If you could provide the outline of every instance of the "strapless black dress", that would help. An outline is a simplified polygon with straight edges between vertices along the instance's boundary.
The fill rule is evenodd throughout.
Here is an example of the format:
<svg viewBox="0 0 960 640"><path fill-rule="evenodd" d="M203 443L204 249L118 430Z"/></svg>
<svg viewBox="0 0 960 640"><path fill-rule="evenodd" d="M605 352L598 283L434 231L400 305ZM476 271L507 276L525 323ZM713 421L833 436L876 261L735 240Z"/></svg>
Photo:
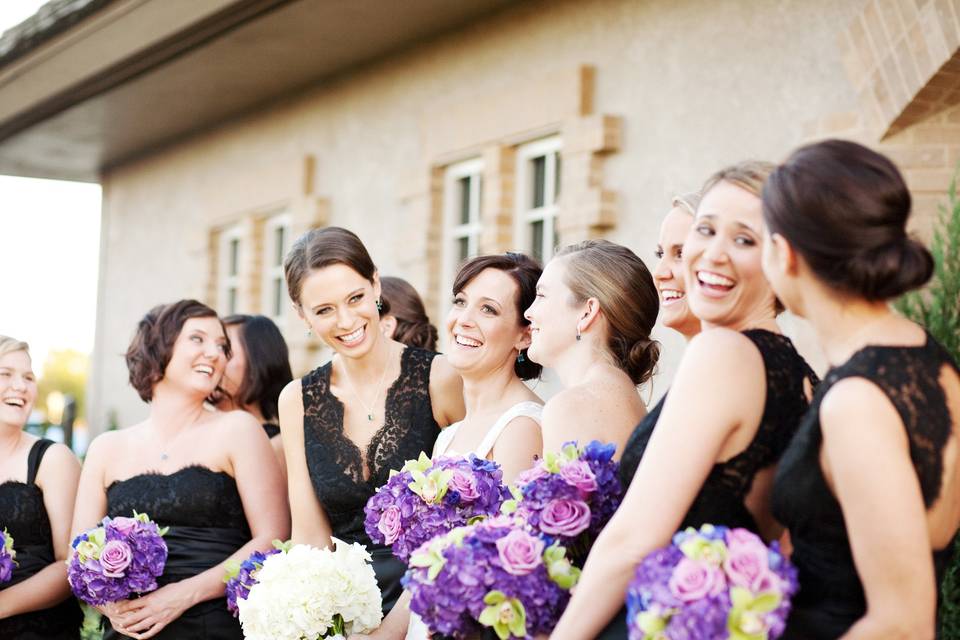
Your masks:
<svg viewBox="0 0 960 640"><path fill-rule="evenodd" d="M0 586L0 590L16 585L33 576L55 561L50 523L43 501L42 492L35 482L40 463L46 450L53 442L49 440L38 440L29 451L27 482L7 481L0 485L0 529L6 528L14 540L14 547L18 564L10 581ZM78 603L74 598L70 597L59 604L46 609L25 613L0 620L0 638L23 640L78 640L82 616Z"/></svg>
<svg viewBox="0 0 960 640"><path fill-rule="evenodd" d="M196 464L170 474L148 473L112 483L107 490L108 516L132 516L134 511L146 514L161 527L170 527L164 539L168 547L168 559L163 573L157 581L160 586L192 577L223 562L251 539L251 535L235 480L226 472L216 472ZM199 603L189 609L153 638L164 640L241 640L243 636L239 622L228 610L225 597ZM105 634L105 640L129 637L110 629Z"/></svg>

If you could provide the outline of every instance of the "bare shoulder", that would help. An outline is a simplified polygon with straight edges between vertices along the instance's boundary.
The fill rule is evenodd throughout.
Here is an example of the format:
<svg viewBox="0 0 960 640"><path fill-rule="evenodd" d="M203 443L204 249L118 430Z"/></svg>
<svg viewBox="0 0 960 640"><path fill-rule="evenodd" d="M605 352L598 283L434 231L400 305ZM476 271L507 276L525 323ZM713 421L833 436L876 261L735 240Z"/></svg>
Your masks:
<svg viewBox="0 0 960 640"><path fill-rule="evenodd" d="M44 455L44 462L53 462L53 466L61 467L62 466L74 466L79 467L79 462L76 456L72 450L64 444L60 443L55 443L49 447Z"/></svg>
<svg viewBox="0 0 960 640"><path fill-rule="evenodd" d="M218 431L222 431L226 437L247 436L254 433L262 433L262 427L251 414L241 410L233 410L231 411L218 412L214 417L213 421Z"/></svg>
<svg viewBox="0 0 960 640"><path fill-rule="evenodd" d="M281 415L289 414L303 413L302 383L298 377L286 384L281 392L278 401L278 407ZM281 419L281 429L284 423Z"/></svg>
<svg viewBox="0 0 960 640"><path fill-rule="evenodd" d="M520 431L533 430L539 431L540 427L540 423L529 416L517 416L509 421L506 426L512 430Z"/></svg>
<svg viewBox="0 0 960 640"><path fill-rule="evenodd" d="M854 442L862 442L863 434L862 425L870 424L871 441L875 444L880 440L893 444L908 446L907 436L900 417L895 407L883 391L869 380L859 377L849 377L841 380L832 386L825 395L819 407L821 430L826 441L843 442L849 438Z"/></svg>
<svg viewBox="0 0 960 640"><path fill-rule="evenodd" d="M747 358L762 366L762 359L759 351L753 341L740 332L724 328L714 328L700 333L691 340L684 355L685 360L716 362L718 358L728 359L735 358Z"/></svg>
<svg viewBox="0 0 960 640"><path fill-rule="evenodd" d="M448 361L444 355L438 355L433 358L431 365L430 378L430 386L438 390L459 389L462 385L462 380L457 372Z"/></svg>
<svg viewBox="0 0 960 640"><path fill-rule="evenodd" d="M543 421L545 425L560 421L576 420L580 415L592 414L592 407L598 399L596 394L585 385L578 385L561 391L554 396L544 405L543 414Z"/></svg>
<svg viewBox="0 0 960 640"><path fill-rule="evenodd" d="M109 457L113 454L119 452L140 430L141 425L135 425L127 428L104 432L95 437L88 447L85 458L88 463L94 460L98 460L102 457Z"/></svg>

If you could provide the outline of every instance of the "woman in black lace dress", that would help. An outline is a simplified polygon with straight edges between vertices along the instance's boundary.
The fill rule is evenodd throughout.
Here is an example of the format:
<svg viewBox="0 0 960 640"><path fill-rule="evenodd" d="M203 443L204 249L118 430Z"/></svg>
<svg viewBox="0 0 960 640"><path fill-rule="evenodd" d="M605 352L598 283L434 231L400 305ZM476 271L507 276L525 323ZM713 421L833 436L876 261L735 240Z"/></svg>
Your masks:
<svg viewBox="0 0 960 640"><path fill-rule="evenodd" d="M10 581L0 585L0 638L24 640L59 640L78 639L81 620L80 610L67 585L65 564L70 542L70 524L80 467L72 452L63 445L29 435L23 431L37 395L37 385L26 343L0 335L0 480L0 528L12 536L18 564Z"/></svg>
<svg viewBox="0 0 960 640"><path fill-rule="evenodd" d="M385 338L379 328L380 288L378 272L360 240L352 232L336 227L312 230L297 240L285 260L285 273L289 294L300 317L310 331L335 352L331 361L287 385L280 397L280 420L287 466L294 542L324 547L331 544L331 537L366 545L372 555L386 613L401 593L400 580L406 565L394 558L388 548L373 544L364 531L364 506L376 489L388 480L390 470L400 468L405 460L417 458L421 451L430 453L440 429L464 417L461 380L449 364L435 353Z"/></svg>
<svg viewBox="0 0 960 640"><path fill-rule="evenodd" d="M103 434L91 443L81 476L74 519L74 533L96 526L103 517L131 516L134 510L169 528L165 538L170 553L157 590L142 597L100 607L111 623L105 638L145 638L222 640L242 638L240 626L227 610L224 595L224 562L231 558L243 560L255 550L267 550L275 538L286 539L289 519L279 466L261 425L245 411L220 412L204 404L218 385L231 352L223 325L212 309L191 299L153 308L141 321L126 356L132 385L149 407L148 419L129 428Z"/></svg>
<svg viewBox="0 0 960 640"><path fill-rule="evenodd" d="M960 469L957 437L960 433L960 372L948 353L920 327L892 312L887 301L928 281L934 264L928 251L905 233L912 200L898 170L888 159L853 142L831 140L799 149L773 174L762 196L767 229L765 272L787 307L810 321L831 367L777 472L773 501L776 516L789 528L801 584L785 636L792 639L873 638L933 639L938 586L948 563L960 519Z"/></svg>
<svg viewBox="0 0 960 640"><path fill-rule="evenodd" d="M602 637L626 637L624 616L613 617L622 607L627 586L638 563L650 552L669 543L676 530L708 524L747 528L770 538L780 534L770 515L769 494L775 467L808 404L807 394L816 377L787 338L780 334L775 319L778 303L761 270L762 220L760 190L773 165L749 161L720 171L707 180L690 235L683 245L683 260L688 303L702 322L704 331L691 340L665 401L647 416L631 436L621 462L621 476L628 489L622 505L593 546L578 587L552 638L595 638L608 623Z"/></svg>
<svg viewBox="0 0 960 640"><path fill-rule="evenodd" d="M216 406L223 411L239 409L251 414L261 423L282 468L284 464L282 441L280 437L278 403L280 392L293 378L290 365L288 348L281 332L274 322L266 316L237 314L223 319L231 345L231 357L227 364L216 399Z"/></svg>

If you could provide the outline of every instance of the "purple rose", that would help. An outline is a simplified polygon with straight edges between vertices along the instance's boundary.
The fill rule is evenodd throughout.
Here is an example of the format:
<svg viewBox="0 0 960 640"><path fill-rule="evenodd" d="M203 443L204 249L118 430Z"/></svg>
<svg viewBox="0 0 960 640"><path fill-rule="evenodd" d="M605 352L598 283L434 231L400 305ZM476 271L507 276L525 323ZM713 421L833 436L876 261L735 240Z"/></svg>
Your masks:
<svg viewBox="0 0 960 640"><path fill-rule="evenodd" d="M545 533L570 537L576 536L585 530L590 525L591 515L589 506L584 501L561 498L548 501L540 516L540 527Z"/></svg>
<svg viewBox="0 0 960 640"><path fill-rule="evenodd" d="M499 558L505 571L513 575L527 575L542 564L542 556L545 546L544 541L520 529L513 529L510 533L496 541Z"/></svg>
<svg viewBox="0 0 960 640"><path fill-rule="evenodd" d="M522 472L518 475L515 482L519 487L529 483L546 477L550 475L550 472L546 470L542 461L536 463L533 467Z"/></svg>
<svg viewBox="0 0 960 640"><path fill-rule="evenodd" d="M559 474L567 483L578 488L581 492L590 493L595 492L598 486L595 475L587 462L582 460L576 460L567 463L561 467Z"/></svg>
<svg viewBox="0 0 960 640"><path fill-rule="evenodd" d="M402 516L400 508L395 505L389 505L383 512L377 525L377 529L384 535L386 545L390 545L397 540L401 531L401 524Z"/></svg>
<svg viewBox="0 0 960 640"><path fill-rule="evenodd" d="M110 526L121 535L126 536L132 533L136 528L139 523L139 521L134 518L126 517L116 517L111 519Z"/></svg>
<svg viewBox="0 0 960 640"><path fill-rule="evenodd" d="M106 543L103 548L99 559L102 567L104 576L114 578L120 578L124 576L124 570L130 565L132 558L132 552L129 546L126 542L119 540L111 540Z"/></svg>
<svg viewBox="0 0 960 640"><path fill-rule="evenodd" d="M455 469L448 485L448 488L459 493L461 501L466 502L472 502L481 496L478 490L476 477L471 473L467 473L460 469Z"/></svg>
<svg viewBox="0 0 960 640"><path fill-rule="evenodd" d="M730 582L734 585L748 589L754 593L777 588L779 580L770 570L768 562L769 550L759 539L755 542L748 542L732 546L723 565Z"/></svg>
<svg viewBox="0 0 960 640"><path fill-rule="evenodd" d="M683 558L674 569L669 581L669 588L672 594L683 602L690 602L711 596L720 594L726 588L726 581L723 572L717 567L703 561Z"/></svg>
<svg viewBox="0 0 960 640"><path fill-rule="evenodd" d="M762 541L755 533L743 528L736 528L726 532L725 538L728 548L732 548L743 545L757 545L764 546Z"/></svg>

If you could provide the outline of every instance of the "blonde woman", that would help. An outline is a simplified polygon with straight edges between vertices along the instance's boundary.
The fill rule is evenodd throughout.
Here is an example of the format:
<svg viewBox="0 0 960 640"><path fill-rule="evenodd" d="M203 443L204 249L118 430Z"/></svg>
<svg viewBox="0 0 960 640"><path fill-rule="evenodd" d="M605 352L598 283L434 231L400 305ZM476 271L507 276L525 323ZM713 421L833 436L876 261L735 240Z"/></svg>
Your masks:
<svg viewBox="0 0 960 640"><path fill-rule="evenodd" d="M686 299L686 285L684 281L682 263L683 244L692 226L697 207L700 201L700 193L694 192L674 197L671 208L661 224L657 248L655 254L658 260L653 272L653 276L660 298L660 320L663 325L678 332L688 341L701 330L701 322L693 313Z"/></svg>
<svg viewBox="0 0 960 640"><path fill-rule="evenodd" d="M10 581L0 585L0 637L24 640L63 640L79 638L80 609L70 595L65 564L70 542L70 527L80 468L78 461L67 446L38 438L23 431L37 397L37 384L26 343L0 335L0 488L0 529L5 529L13 537L17 563Z"/></svg>

